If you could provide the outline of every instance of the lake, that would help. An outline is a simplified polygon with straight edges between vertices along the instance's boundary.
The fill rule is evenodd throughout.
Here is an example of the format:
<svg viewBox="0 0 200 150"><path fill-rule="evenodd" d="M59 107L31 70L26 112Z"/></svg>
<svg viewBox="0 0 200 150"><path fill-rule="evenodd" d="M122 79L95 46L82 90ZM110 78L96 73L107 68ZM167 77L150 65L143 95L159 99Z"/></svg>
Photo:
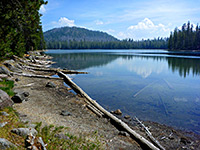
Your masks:
<svg viewBox="0 0 200 150"><path fill-rule="evenodd" d="M52 65L53 67L57 67L70 69L89 72L89 74L75 75L71 75L73 81L79 85L84 91L109 111L117 109L121 109L124 115L128 114L133 117L136 116L140 119L154 121L181 129L192 131L200 135L200 57L198 53L190 53L170 52L162 50L50 50L46 53L54 57L53 60L58 63Z"/></svg>

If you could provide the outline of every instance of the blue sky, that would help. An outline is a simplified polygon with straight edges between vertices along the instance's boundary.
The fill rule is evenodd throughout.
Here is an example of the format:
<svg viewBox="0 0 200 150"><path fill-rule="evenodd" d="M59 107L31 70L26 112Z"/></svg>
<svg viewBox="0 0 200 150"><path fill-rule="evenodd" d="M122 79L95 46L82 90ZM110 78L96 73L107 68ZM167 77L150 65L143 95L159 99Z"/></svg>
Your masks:
<svg viewBox="0 0 200 150"><path fill-rule="evenodd" d="M187 23L189 21L193 24L200 23L200 0L48 0L48 4L41 7L40 11L43 15L41 19L44 31L57 27L70 26L82 27L93 30L103 31L108 33L120 39L131 38L138 40L157 37L165 37L169 36L170 32L174 30L175 27L180 27L183 23Z"/></svg>

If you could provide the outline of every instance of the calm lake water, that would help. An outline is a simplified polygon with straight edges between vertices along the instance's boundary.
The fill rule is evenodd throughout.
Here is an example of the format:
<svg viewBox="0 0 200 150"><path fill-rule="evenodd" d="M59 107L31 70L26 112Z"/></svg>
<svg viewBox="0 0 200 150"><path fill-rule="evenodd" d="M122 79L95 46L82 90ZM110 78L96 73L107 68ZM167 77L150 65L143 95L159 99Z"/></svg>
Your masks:
<svg viewBox="0 0 200 150"><path fill-rule="evenodd" d="M200 134L200 56L185 56L180 53L172 53L162 50L50 50L46 53L53 56L53 61L58 62L52 66L57 67L89 72L89 74L77 75L72 76L74 82L78 84L89 95L105 108L110 111L110 110L121 109L124 115L127 114L131 115L132 117L136 116L142 120L148 120L161 123L181 129L185 129Z"/></svg>

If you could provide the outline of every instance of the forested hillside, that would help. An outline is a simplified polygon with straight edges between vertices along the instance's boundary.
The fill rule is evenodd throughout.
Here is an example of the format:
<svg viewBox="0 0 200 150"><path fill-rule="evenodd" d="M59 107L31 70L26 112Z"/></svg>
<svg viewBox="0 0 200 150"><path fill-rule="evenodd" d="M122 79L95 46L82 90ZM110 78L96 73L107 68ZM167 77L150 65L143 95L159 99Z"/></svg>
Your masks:
<svg viewBox="0 0 200 150"><path fill-rule="evenodd" d="M82 28L76 27L63 27L59 28L55 28L48 31L44 32L44 37L46 42L50 42L57 41L61 42L64 41L98 41L100 42L101 41L105 42L110 41L117 41L118 39L104 32L96 31L94 31Z"/></svg>
<svg viewBox="0 0 200 150"><path fill-rule="evenodd" d="M44 49L45 47L43 35L42 28L40 20L41 14L39 14L40 5L48 3L43 0L30 1L24 0L7 0L9 1L2 0L4 1L0 1L0 59L2 59L13 55L13 54L17 55L21 55L25 53L26 51L40 49Z"/></svg>
<svg viewBox="0 0 200 150"><path fill-rule="evenodd" d="M46 45L48 49L167 49L168 39L166 38L160 38L151 40L147 40L135 41L131 39L126 39L121 41L114 37L106 33L97 31L92 31L87 29L75 27L64 27L60 28L56 28L48 31L44 33L44 37L46 42Z"/></svg>
<svg viewBox="0 0 200 150"><path fill-rule="evenodd" d="M171 34L169 40L168 46L169 50L200 50L200 26L197 25L195 29L194 29L193 25L189 22L184 24L183 25L181 30L180 30L177 28L176 27L173 33L171 31Z"/></svg>

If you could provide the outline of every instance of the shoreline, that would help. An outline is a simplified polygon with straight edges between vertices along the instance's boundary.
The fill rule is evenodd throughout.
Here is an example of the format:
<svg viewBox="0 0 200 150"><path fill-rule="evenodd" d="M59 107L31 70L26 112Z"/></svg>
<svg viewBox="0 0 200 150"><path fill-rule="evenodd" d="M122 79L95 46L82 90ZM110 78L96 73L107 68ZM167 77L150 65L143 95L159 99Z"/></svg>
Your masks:
<svg viewBox="0 0 200 150"><path fill-rule="evenodd" d="M28 101L17 104L14 104L14 108L21 114L21 119L23 120L30 119L30 122L38 121L42 121L47 124L64 125L69 126L72 133L77 135L85 133L87 135L94 131L98 131L100 140L103 144L105 149L118 149L122 148L127 149L133 149L134 146L137 149L142 149L135 140L125 133L125 135L121 135L121 131L115 127L113 125L109 120L103 117L99 117L86 107L86 104L83 98L78 95L71 94L68 88L64 86L62 80L49 79L37 78L31 77L33 78L23 76L15 75L14 73L13 79L19 78L21 80L17 82L13 90L25 90L31 93ZM197 149L200 144L200 137L192 133L176 130L174 128L159 124L154 122L146 121L142 121L150 130L153 135L166 149L175 149L184 147ZM131 128L138 132L141 135L148 139L144 130L135 120L126 119L119 116L116 117L121 119L125 122L131 125ZM34 72L34 74L53 75L53 73L31 70L22 70L27 73ZM62 117L60 114L63 110L68 110L72 115ZM53 82L56 86L55 88L47 88L46 85L49 82ZM111 134L107 137L106 137L108 133ZM32 84L31 86L24 86ZM25 117L22 115L26 115Z"/></svg>

